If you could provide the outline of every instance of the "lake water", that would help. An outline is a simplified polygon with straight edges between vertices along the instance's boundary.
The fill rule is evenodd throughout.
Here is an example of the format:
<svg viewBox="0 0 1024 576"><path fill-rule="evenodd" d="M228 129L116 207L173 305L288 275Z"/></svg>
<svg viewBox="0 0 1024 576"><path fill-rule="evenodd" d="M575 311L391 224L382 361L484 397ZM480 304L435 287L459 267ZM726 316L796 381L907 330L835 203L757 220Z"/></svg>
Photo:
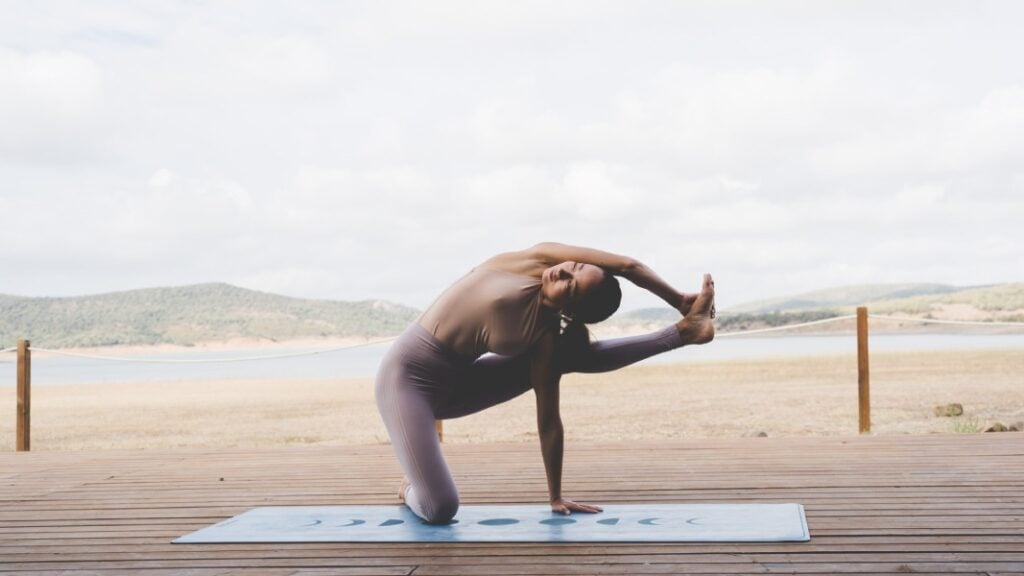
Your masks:
<svg viewBox="0 0 1024 576"><path fill-rule="evenodd" d="M373 376L388 344L380 344L310 356L242 362L203 364L145 364L66 357L34 357L32 364L32 385L36 386L118 382L137 382L179 380L364 378ZM854 334L838 335L722 338L706 346L681 348L646 360L646 364L842 354L856 354L856 342ZM913 334L909 335L877 335L870 338L869 347L872 352L1006 348L1017 349L1024 348L1024 334L996 335ZM282 354L302 351L295 349L211 351L194 351L131 356L137 358L178 359L203 359ZM15 386L16 376L14 352L0 355L0 386Z"/></svg>

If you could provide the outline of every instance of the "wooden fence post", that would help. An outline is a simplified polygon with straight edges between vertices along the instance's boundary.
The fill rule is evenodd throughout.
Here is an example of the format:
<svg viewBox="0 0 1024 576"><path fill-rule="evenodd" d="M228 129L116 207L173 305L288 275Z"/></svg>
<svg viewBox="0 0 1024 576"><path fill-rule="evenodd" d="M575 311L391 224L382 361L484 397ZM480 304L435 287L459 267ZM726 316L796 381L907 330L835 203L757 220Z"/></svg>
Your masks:
<svg viewBox="0 0 1024 576"><path fill-rule="evenodd" d="M31 386L31 356L29 340L22 339L17 342L17 407L16 430L16 451L30 451L30 408Z"/></svg>
<svg viewBox="0 0 1024 576"><path fill-rule="evenodd" d="M859 433L869 433L871 429L870 404L869 356L868 347L868 315L866 307L857 307L857 333L858 367L859 411Z"/></svg>
<svg viewBox="0 0 1024 576"><path fill-rule="evenodd" d="M437 419L435 422L435 427L437 435L438 435L439 441L443 442L443 420Z"/></svg>

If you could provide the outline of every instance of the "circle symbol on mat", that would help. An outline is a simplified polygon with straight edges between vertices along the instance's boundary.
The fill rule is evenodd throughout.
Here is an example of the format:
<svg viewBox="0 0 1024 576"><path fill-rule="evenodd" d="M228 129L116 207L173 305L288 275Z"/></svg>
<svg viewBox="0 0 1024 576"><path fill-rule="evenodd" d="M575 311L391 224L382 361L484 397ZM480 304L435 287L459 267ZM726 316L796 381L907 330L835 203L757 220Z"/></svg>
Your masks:
<svg viewBox="0 0 1024 576"><path fill-rule="evenodd" d="M640 524L653 526L658 524L654 522L660 518L655 517L653 518L648 518L642 519L637 522Z"/></svg>
<svg viewBox="0 0 1024 576"><path fill-rule="evenodd" d="M404 520L398 519L388 519L378 525L381 526L390 526L404 523Z"/></svg>
<svg viewBox="0 0 1024 576"><path fill-rule="evenodd" d="M576 520L567 518L551 518L549 519L541 520L540 523L547 525L556 525L554 526L576 523Z"/></svg>
<svg viewBox="0 0 1024 576"><path fill-rule="evenodd" d="M360 519L352 519L346 524L339 524L338 527L348 527L360 525L365 523L367 521Z"/></svg>
<svg viewBox="0 0 1024 576"><path fill-rule="evenodd" d="M519 520L511 518L495 518L493 519L489 519L483 520L478 522L478 524L489 526L498 526L515 524L519 523Z"/></svg>

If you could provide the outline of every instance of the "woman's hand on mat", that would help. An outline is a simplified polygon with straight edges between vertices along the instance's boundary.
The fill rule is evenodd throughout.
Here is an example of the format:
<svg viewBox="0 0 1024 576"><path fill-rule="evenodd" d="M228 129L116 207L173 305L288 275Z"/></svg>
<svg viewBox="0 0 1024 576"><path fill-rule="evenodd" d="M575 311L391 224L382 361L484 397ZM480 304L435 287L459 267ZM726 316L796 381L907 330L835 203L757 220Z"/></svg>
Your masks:
<svg viewBox="0 0 1024 576"><path fill-rule="evenodd" d="M559 513L567 515L573 512L597 513L603 511L602 507L572 501L566 498L560 498L551 502L551 508L553 512Z"/></svg>

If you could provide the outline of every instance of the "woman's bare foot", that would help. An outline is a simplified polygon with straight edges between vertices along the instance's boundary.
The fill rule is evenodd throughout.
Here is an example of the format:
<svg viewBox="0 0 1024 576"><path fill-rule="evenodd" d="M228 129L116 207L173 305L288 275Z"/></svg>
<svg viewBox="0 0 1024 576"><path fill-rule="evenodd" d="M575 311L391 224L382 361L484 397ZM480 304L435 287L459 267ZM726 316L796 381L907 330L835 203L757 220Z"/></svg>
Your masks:
<svg viewBox="0 0 1024 576"><path fill-rule="evenodd" d="M710 274L705 274L701 291L691 306L688 313L676 324L684 345L697 344L703 344L713 340L715 331L712 319L714 315L714 282Z"/></svg>
<svg viewBox="0 0 1024 576"><path fill-rule="evenodd" d="M405 493L407 489L411 484L407 477L403 477L398 494L399 500L405 503Z"/></svg>

